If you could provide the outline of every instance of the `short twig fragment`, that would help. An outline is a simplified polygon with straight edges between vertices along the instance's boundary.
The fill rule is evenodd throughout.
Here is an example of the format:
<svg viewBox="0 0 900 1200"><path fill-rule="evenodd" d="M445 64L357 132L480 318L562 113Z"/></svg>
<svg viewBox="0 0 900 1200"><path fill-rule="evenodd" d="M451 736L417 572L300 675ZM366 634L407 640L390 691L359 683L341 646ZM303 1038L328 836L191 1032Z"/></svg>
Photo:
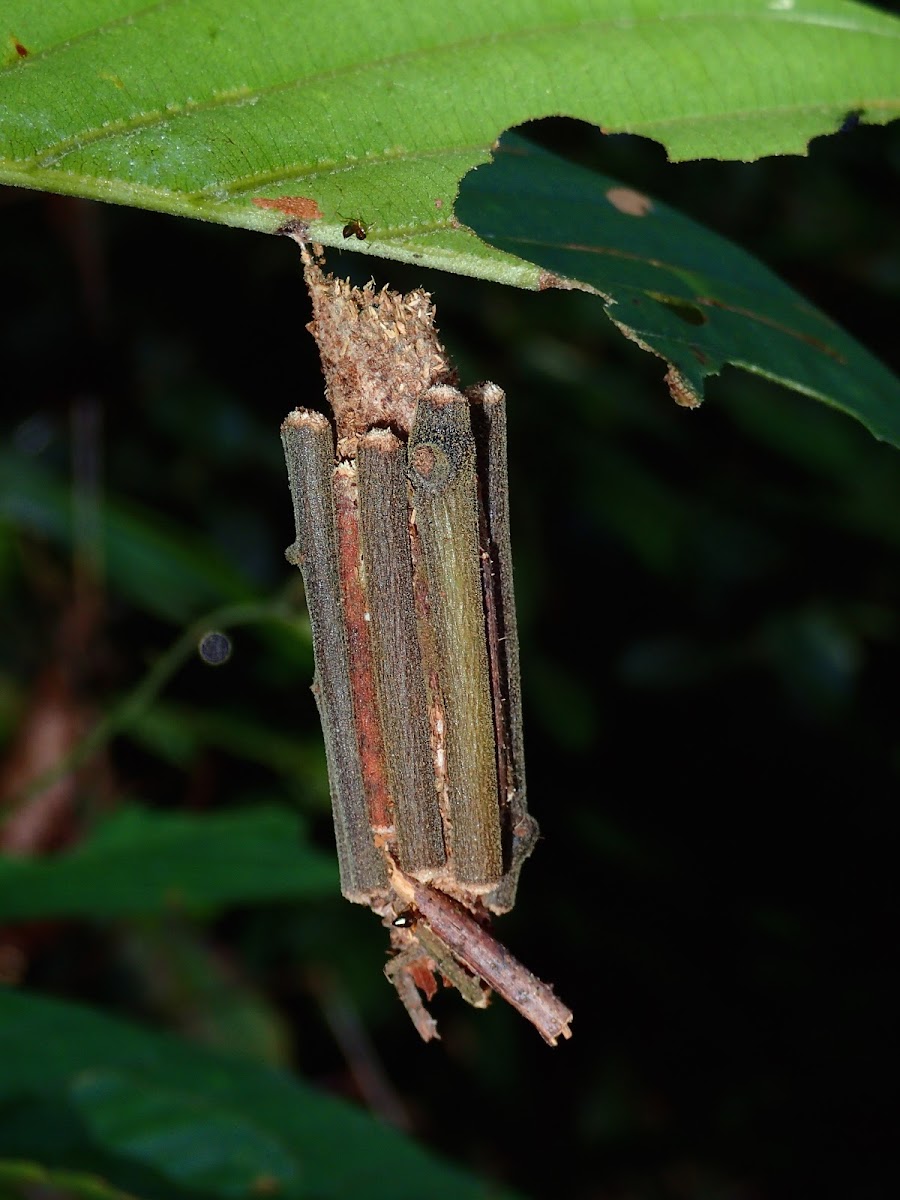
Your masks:
<svg viewBox="0 0 900 1200"><path fill-rule="evenodd" d="M556 996L551 987L532 974L459 903L433 888L410 879L400 880L395 873L391 879L395 889L413 904L426 928L439 938L455 959L522 1014L550 1045L556 1045L559 1038L570 1039L573 1014Z"/></svg>

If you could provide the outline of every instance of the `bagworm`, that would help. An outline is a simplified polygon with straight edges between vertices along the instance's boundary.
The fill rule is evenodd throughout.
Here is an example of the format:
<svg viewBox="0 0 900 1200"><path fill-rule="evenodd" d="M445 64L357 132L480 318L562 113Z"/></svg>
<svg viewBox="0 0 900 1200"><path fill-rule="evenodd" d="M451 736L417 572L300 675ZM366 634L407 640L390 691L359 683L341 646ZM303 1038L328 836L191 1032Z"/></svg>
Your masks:
<svg viewBox="0 0 900 1200"><path fill-rule="evenodd" d="M489 915L507 912L514 903L519 873L538 836L525 799L518 647L513 590L506 469L506 408L501 389L487 382L465 392L442 381L419 390L396 379L388 400L353 396L353 389L366 387L341 359L346 398L330 395L338 417L338 440L328 418L307 408L293 411L281 428L295 515L296 540L286 553L302 570L313 636L316 698L324 734L342 891L347 899L370 906L389 928L394 955L385 969L424 1039L438 1036L421 997L432 998L436 973L479 1007L495 989L532 1021L549 1043L570 1035L571 1014L549 989L512 957L487 931ZM331 340L314 326L327 368Z"/></svg>

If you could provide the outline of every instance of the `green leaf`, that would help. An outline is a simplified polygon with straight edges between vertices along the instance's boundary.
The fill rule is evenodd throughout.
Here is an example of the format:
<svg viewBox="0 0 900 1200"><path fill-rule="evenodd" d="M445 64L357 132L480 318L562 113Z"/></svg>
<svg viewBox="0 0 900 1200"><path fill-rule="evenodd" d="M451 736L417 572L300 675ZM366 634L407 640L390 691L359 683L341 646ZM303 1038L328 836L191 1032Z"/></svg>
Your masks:
<svg viewBox="0 0 900 1200"><path fill-rule="evenodd" d="M319 735L304 741L294 734L273 729L270 724L238 714L216 709L203 710L184 705L158 702L129 727L129 733L132 738L172 762L186 766L202 746L215 746L247 761L260 763L296 782L301 781L305 788L321 791L320 785L325 762Z"/></svg>
<svg viewBox="0 0 900 1200"><path fill-rule="evenodd" d="M279 1193L298 1187L303 1167L290 1146L261 1126L253 1114L244 1114L191 1092L156 1086L135 1073L103 1070L82 1073L72 1088L73 1099L94 1139L120 1156L137 1160L184 1186L226 1197L242 1197L263 1191L263 1181L270 1180Z"/></svg>
<svg viewBox="0 0 900 1200"><path fill-rule="evenodd" d="M661 203L600 174L565 161L517 136L505 136L494 163L465 180L457 208L459 216L499 249L524 256L556 277L596 290L603 297L608 315L629 338L669 362L674 370L668 377L675 398L693 407L701 401L705 378L731 363L827 403L859 419L876 436L900 446L900 383L880 362L754 258L731 243Z"/></svg>
<svg viewBox="0 0 900 1200"><path fill-rule="evenodd" d="M106 498L102 510L103 555L106 572L118 591L144 610L180 624L212 604L246 599L254 594L254 586L204 540L160 517ZM5 485L0 495L0 517L46 536L57 544L68 546L72 538L73 506L72 490L44 468L19 454L0 454L0 471Z"/></svg>
<svg viewBox="0 0 900 1200"><path fill-rule="evenodd" d="M188 1035L193 1041L238 1058L278 1067L290 1062L292 1054L292 1038L286 1014L253 983L248 972L235 971L232 956L224 957L219 945L211 944L203 926L181 914L137 921L117 930L117 948L142 997L142 1012L151 1013L172 1030Z"/></svg>
<svg viewBox="0 0 900 1200"><path fill-rule="evenodd" d="M9 9L6 66L0 69L0 181L129 204L270 232L299 216L323 245L342 245L345 223L362 222L369 235L352 246L364 252L532 288L546 285L546 270L590 285L617 303L610 314L625 333L670 361L672 391L691 404L700 402L704 378L731 361L857 415L877 436L897 441L896 382L836 328L737 251L724 252L733 279L715 269L724 246L660 206L652 222L607 212L610 180L574 183L574 168L544 155L542 190L525 180L528 203L513 208L507 161L468 188L464 205L454 207L461 179L489 157L502 130L545 115L565 115L660 140L673 160L700 157L752 159L767 154L804 153L810 138L835 131L850 111L880 124L900 115L900 21L850 0L547 0L524 7L520 0L456 0L452 10L411 0L343 0L339 6L270 4L262 0L195 0L147 6L132 0L14 1ZM538 227L531 237L521 235L532 214Z"/></svg>
<svg viewBox="0 0 900 1200"><path fill-rule="evenodd" d="M337 893L337 872L332 858L306 844L299 819L281 808L257 808L200 816L152 812L136 807L122 809L98 827L90 838L75 849L53 858L27 859L0 858L0 922L51 917L120 917L157 913L168 909L209 911L240 903L317 898Z"/></svg>
<svg viewBox="0 0 900 1200"><path fill-rule="evenodd" d="M125 1167L149 1167L162 1179L207 1196L273 1195L288 1200L339 1200L364 1196L368 1200L500 1200L501 1191L422 1151L413 1142L366 1114L285 1074L218 1056L172 1037L155 1035L71 1005L9 990L0 992L0 1144L5 1145L12 1135L3 1132L2 1110L35 1100L62 1104L81 1118L83 1146L69 1148L69 1155L91 1151L104 1175L114 1181Z"/></svg>
<svg viewBox="0 0 900 1200"><path fill-rule="evenodd" d="M5 1200L38 1200L44 1196L48 1200L134 1200L133 1196L109 1186L101 1180L80 1173L49 1170L32 1162L0 1162L0 1195Z"/></svg>
<svg viewBox="0 0 900 1200"><path fill-rule="evenodd" d="M673 160L700 157L752 159L767 154L804 153L810 138L836 130L850 109L879 124L900 115L900 24L887 15L845 0L550 0L523 5L520 0L457 0L451 7L412 0L342 0L338 6L246 0L196 0L149 5L133 0L6 0L6 64L0 71L0 181L272 231L284 223L285 212L257 207L253 200L288 196L313 201L323 216L310 224L317 241L340 246L345 220L370 222L369 238L354 249L532 287L539 273L483 244L453 219L453 203L461 177L487 158L503 130L546 115L565 115L662 141Z"/></svg>

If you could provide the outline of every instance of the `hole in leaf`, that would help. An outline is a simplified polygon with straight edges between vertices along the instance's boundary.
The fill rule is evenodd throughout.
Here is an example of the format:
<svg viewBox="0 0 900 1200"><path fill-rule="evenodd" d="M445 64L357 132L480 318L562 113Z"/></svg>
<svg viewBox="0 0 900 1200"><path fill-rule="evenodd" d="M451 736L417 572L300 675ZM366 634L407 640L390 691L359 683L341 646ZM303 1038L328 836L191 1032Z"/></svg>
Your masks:
<svg viewBox="0 0 900 1200"><path fill-rule="evenodd" d="M857 128L865 112L861 107L847 112L838 128L838 133L847 133Z"/></svg>

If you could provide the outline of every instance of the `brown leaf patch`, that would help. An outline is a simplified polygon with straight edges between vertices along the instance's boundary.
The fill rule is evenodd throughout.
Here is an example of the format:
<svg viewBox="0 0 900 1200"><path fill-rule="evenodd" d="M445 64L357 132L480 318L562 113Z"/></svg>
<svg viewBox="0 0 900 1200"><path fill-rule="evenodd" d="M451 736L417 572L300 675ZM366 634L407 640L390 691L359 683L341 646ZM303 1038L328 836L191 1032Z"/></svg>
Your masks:
<svg viewBox="0 0 900 1200"><path fill-rule="evenodd" d="M321 219L323 215L316 201L311 198L300 196L287 196L274 198L254 197L251 202L259 208L279 211L290 217L305 221Z"/></svg>

